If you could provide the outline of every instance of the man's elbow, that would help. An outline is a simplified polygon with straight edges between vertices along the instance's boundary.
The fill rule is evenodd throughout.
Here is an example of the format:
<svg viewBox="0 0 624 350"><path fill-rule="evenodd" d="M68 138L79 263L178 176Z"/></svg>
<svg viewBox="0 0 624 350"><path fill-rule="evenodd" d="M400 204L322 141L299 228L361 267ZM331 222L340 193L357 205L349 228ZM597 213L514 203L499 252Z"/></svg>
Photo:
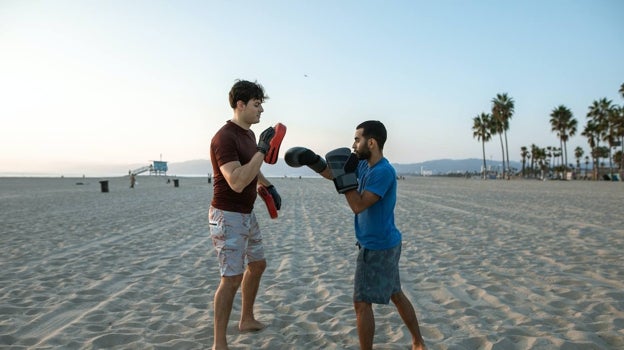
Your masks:
<svg viewBox="0 0 624 350"><path fill-rule="evenodd" d="M228 182L229 187L235 192L238 193L242 193L246 186L244 186L236 181L231 181L233 182Z"/></svg>
<svg viewBox="0 0 624 350"><path fill-rule="evenodd" d="M237 193L242 193L245 187L244 186L234 185L235 186L230 186L233 191Z"/></svg>
<svg viewBox="0 0 624 350"><path fill-rule="evenodd" d="M365 210L365 208L360 205L357 204L359 203L349 203L350 208L355 215L359 214Z"/></svg>
<svg viewBox="0 0 624 350"><path fill-rule="evenodd" d="M363 209L359 208L352 208L354 207L351 208L354 214L356 215L361 213L362 211L363 213Z"/></svg>

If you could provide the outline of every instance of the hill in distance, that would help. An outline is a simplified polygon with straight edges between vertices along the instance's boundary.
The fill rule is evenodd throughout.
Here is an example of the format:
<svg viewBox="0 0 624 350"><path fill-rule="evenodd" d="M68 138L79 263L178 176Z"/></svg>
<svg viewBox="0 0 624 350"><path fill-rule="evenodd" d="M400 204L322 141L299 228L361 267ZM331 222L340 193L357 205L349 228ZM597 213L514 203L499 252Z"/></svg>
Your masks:
<svg viewBox="0 0 624 350"><path fill-rule="evenodd" d="M142 164L66 164L54 171L46 172L0 172L1 177L41 176L48 177L64 176L71 177L107 177L128 176L130 169L138 169L150 164L144 163ZM403 164L399 163L392 163L398 175L434 175L457 174L480 172L483 160L474 158L458 160L448 159L433 160L424 162ZM167 176L181 176L202 177L212 174L212 166L210 161L206 159L199 159L181 162L169 162ZM316 177L320 176L307 167L293 168L287 165L283 159L279 159L275 165L263 164L262 171L265 176L272 177ZM501 168L501 161L488 161L487 166L494 171ZM521 163L512 161L510 164L512 168L521 169ZM141 176L149 174L145 172Z"/></svg>
<svg viewBox="0 0 624 350"><path fill-rule="evenodd" d="M441 175L453 173L480 172L483 163L482 159L471 158L462 160L444 159L434 160L417 163L402 164L398 163L392 164L399 175L420 175L424 173L432 175ZM212 166L209 160L201 159L203 160L194 160L169 164L168 175L187 176L206 176L212 173ZM316 173L307 167L293 168L287 165L283 159L279 159L275 165L263 164L262 171L265 176L272 177L296 177L300 176L305 177L311 177L318 176ZM488 161L486 163L489 168L494 169L501 168L502 161ZM521 169L521 162L510 161L511 168Z"/></svg>

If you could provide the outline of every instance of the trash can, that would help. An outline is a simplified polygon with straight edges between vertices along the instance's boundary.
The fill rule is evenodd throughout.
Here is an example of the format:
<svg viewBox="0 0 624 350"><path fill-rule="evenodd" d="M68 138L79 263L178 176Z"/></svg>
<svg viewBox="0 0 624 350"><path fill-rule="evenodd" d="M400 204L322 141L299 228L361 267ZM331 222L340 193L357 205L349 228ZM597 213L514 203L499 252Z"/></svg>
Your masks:
<svg viewBox="0 0 624 350"><path fill-rule="evenodd" d="M174 187L179 187L179 179L175 179L173 181L174 183Z"/></svg>
<svg viewBox="0 0 624 350"><path fill-rule="evenodd" d="M106 180L102 181L99 181L101 186L101 191L102 193L106 193L109 192L108 181Z"/></svg>

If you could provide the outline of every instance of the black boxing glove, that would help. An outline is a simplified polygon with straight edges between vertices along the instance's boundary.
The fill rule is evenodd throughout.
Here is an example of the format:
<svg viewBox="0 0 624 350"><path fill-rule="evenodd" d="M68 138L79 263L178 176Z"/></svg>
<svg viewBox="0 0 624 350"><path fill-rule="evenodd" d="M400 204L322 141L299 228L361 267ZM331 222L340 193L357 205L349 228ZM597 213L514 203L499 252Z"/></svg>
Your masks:
<svg viewBox="0 0 624 350"><path fill-rule="evenodd" d="M288 150L285 155L285 160L288 165L292 167L296 167L307 166L316 172L319 173L323 172L327 167L326 161L319 155L315 153L311 150L304 147L293 147Z"/></svg>
<svg viewBox="0 0 624 350"><path fill-rule="evenodd" d="M273 185L269 185L271 186L266 187L267 190L273 199L277 210L280 210L281 206L281 197L278 193Z"/></svg>
<svg viewBox="0 0 624 350"><path fill-rule="evenodd" d="M271 146L270 144L275 134L275 129L272 127L270 127L266 129L261 133L258 141L257 150L262 153L266 155L269 150Z"/></svg>
<svg viewBox="0 0 624 350"><path fill-rule="evenodd" d="M343 194L347 192L358 188L358 181L356 172L359 161L355 153L352 153L350 149L345 147L346 148L339 148L329 152L326 155L327 162L333 177L333 182L338 193Z"/></svg>

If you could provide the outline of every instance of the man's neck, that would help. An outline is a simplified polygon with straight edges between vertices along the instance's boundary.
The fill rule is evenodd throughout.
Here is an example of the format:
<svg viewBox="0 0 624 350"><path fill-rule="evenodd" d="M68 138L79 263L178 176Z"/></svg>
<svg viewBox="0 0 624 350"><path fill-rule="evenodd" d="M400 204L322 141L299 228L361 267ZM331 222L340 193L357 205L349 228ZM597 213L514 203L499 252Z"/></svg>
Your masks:
<svg viewBox="0 0 624 350"><path fill-rule="evenodd" d="M374 152L370 157L368 160L368 164L369 168L371 168L376 164L383 158L383 154L380 152Z"/></svg>
<svg viewBox="0 0 624 350"><path fill-rule="evenodd" d="M246 123L240 120L241 119L237 116L239 115L234 114L233 118L231 120L233 123L246 130L249 130L251 126L251 124Z"/></svg>

